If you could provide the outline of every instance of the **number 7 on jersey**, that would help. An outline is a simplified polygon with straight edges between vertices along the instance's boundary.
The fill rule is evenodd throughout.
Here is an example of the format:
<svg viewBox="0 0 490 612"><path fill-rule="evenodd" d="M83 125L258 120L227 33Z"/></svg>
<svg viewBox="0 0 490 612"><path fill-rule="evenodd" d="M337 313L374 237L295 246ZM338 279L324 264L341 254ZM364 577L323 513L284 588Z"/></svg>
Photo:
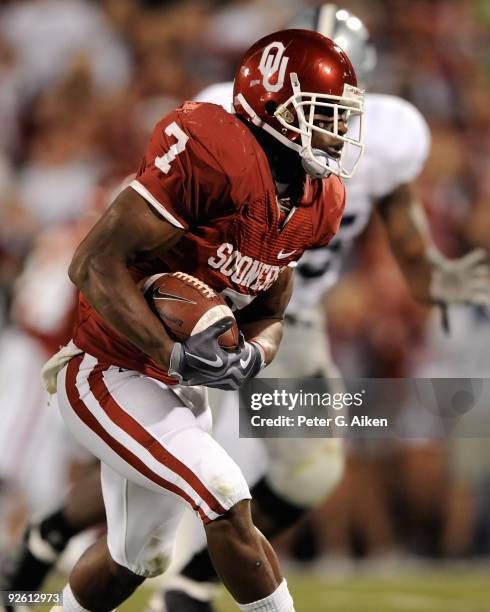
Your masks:
<svg viewBox="0 0 490 612"><path fill-rule="evenodd" d="M156 157L154 162L156 167L158 167L165 175L169 172L171 167L170 164L175 158L179 154L184 151L187 142L190 137L178 126L177 122L173 122L167 126L164 131L169 136L173 136L176 138L177 142L172 145L166 154Z"/></svg>

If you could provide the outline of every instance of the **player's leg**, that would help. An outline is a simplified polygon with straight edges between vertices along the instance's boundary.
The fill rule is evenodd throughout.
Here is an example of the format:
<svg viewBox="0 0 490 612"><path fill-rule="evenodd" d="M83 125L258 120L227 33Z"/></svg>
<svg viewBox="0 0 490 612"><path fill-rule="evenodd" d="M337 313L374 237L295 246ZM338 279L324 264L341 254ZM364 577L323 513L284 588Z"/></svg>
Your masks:
<svg viewBox="0 0 490 612"><path fill-rule="evenodd" d="M105 475L107 465L112 477L102 480L108 525L108 548L112 562L103 553L87 555L75 568L71 578L72 594L81 607L71 609L110 609L120 604L129 588L134 588L139 578L161 573L168 565L176 527L185 501L198 513L206 525L216 521L216 527L207 527L218 571L222 573L232 594L251 610L257 609L256 600L264 600L271 611L285 612L292 609L292 601L277 569L277 561L271 550L265 545L252 524L247 503L239 503L249 498L248 488L239 469L224 451L201 427L195 412L205 411L198 389L180 388L180 397L163 385L138 373L103 367L89 356L74 358L58 377L60 408L70 429L92 452L101 458ZM118 518L117 509L129 505L135 509ZM74 589L86 586L93 577L89 592L82 593ZM187 394L187 406L183 406L183 393ZM155 496L162 498L160 504L155 503ZM230 570L232 553L234 569ZM128 577L128 570L136 576Z"/></svg>
<svg viewBox="0 0 490 612"><path fill-rule="evenodd" d="M100 483L100 465L98 461L92 461L87 468L87 472L70 490L64 505L40 519L32 522L27 526L20 550L6 580L6 590L20 590L33 591L38 590L66 547L71 538L88 528L105 522L105 512Z"/></svg>
<svg viewBox="0 0 490 612"><path fill-rule="evenodd" d="M327 498L340 479L343 470L344 456L341 441L336 440L312 441L301 449L304 453L302 457L294 451L294 440L282 440L283 443L293 444L293 451L289 448L289 457L294 455L297 460L294 466L288 460L287 469L284 465L272 470L251 488L253 522L268 539L280 534L296 523L321 501ZM220 579L215 569L208 550L204 548L196 552L178 573L169 577L163 593L152 600L151 609L155 612L162 610L166 612L209 612L213 610L212 603L217 591L213 586L219 584ZM285 469L290 470L290 481L286 479ZM280 459L279 453L275 456L272 464ZM280 476L275 482L273 478L275 472Z"/></svg>
<svg viewBox="0 0 490 612"><path fill-rule="evenodd" d="M211 560L206 544L206 535L193 516L185 516L186 534L180 533L177 542L177 551L180 563L169 570L169 575L165 577L165 586L162 592L155 595L150 602L148 610L157 612L161 610L207 612L212 609L211 603L219 591L220 579ZM213 436L240 468L250 487L263 477L267 469L268 457L262 440L250 438L238 439L238 393L210 390L210 397L213 407L217 407L213 424ZM257 522L258 518L253 511L254 524L267 536L262 525ZM187 536L190 531L194 535L191 542ZM255 493L251 488L252 497ZM252 507L256 504L253 500Z"/></svg>
<svg viewBox="0 0 490 612"><path fill-rule="evenodd" d="M114 608L114 601L122 602L129 598L146 577L137 575L126 568L117 564L112 558L104 537L86 550L77 563L70 576L70 580L63 590L63 610L70 612L80 612L84 610L96 610L105 611Z"/></svg>
<svg viewBox="0 0 490 612"><path fill-rule="evenodd" d="M212 603L218 594L221 579L216 571L206 544L205 536L198 533L194 524L194 517L190 516L185 519L187 530L194 533L193 542L182 542L183 538L177 538L177 551L185 559L187 551L188 561L169 571L163 591L156 594L149 603L148 612L211 612L214 608ZM309 510L293 505L274 493L264 477L251 489L252 498L251 507L254 524L267 539L281 533L296 522Z"/></svg>
<svg viewBox="0 0 490 612"><path fill-rule="evenodd" d="M112 539L110 549L104 538L87 550L76 565L70 577L70 584L64 589L65 608L70 611L111 609L130 596L143 581L146 575L155 575L167 565L171 556L177 527L183 508L181 500L149 491L124 479L104 465L104 491L108 501L109 533ZM238 601L250 606L256 600L270 599L268 610L289 612L292 608L292 602L280 572L277 560L268 542L252 525L249 514L248 500L244 500L236 505L222 517L209 523L206 528L208 542L215 564L221 569L223 581ZM160 517L168 517L164 524L150 526L141 522L151 511ZM132 521L143 527L130 536L128 526ZM264 566L267 560L270 565L269 576L264 581Z"/></svg>
<svg viewBox="0 0 490 612"><path fill-rule="evenodd" d="M64 592L72 603L67 609L110 610L126 600L147 577L156 575L164 571L172 555L176 529L185 505L181 499L172 495L162 495L161 490L153 490L135 483L121 475L106 464L102 464L102 484L107 513L108 535L91 546L81 557L71 572L69 583ZM82 607L77 609L77 602Z"/></svg>
<svg viewBox="0 0 490 612"><path fill-rule="evenodd" d="M244 474L251 489L252 499L252 514L254 523L267 538L278 535L299 521L302 517L326 498L339 482L344 468L344 449L342 441L337 439L279 439L261 440L250 438L238 438L238 395L226 392L214 431L214 437L236 462ZM170 612L186 611L193 612L208 612L213 609L211 603L216 596L219 579L203 540L201 549L191 554L190 559L184 566L167 578L163 592L152 599L150 610L156 612L163 610Z"/></svg>

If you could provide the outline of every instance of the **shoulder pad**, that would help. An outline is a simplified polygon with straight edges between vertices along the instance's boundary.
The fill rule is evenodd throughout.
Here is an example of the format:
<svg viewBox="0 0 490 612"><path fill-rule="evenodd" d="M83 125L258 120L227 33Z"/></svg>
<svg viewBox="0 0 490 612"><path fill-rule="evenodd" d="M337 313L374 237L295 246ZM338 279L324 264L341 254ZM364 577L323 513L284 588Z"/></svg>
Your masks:
<svg viewBox="0 0 490 612"><path fill-rule="evenodd" d="M250 131L237 117L227 112L220 106L214 104L191 102L185 104L179 111L182 126L189 137L188 145L190 154L195 157L195 161L198 165L221 174L228 179L239 180L253 172L256 173L257 165L257 151L260 147Z"/></svg>
<svg viewBox="0 0 490 612"><path fill-rule="evenodd" d="M216 104L222 106L227 111L232 111L233 93L233 82L231 82L216 83L209 86L199 92L194 98L196 101Z"/></svg>
<svg viewBox="0 0 490 612"><path fill-rule="evenodd" d="M378 197L388 194L394 189L401 184L413 181L421 171L429 154L431 141L429 128L421 113L410 102L398 97L381 94L367 94L364 119L365 131L365 149L371 164L376 168L377 186Z"/></svg>

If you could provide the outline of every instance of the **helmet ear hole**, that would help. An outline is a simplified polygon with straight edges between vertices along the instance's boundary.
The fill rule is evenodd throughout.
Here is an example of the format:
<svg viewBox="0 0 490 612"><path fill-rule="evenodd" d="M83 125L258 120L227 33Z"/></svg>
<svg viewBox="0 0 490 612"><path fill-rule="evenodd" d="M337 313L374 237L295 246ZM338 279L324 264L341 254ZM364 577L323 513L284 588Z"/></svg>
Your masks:
<svg viewBox="0 0 490 612"><path fill-rule="evenodd" d="M265 110L268 115L273 116L278 106L278 105L275 101L271 100L270 100L266 102L264 106Z"/></svg>

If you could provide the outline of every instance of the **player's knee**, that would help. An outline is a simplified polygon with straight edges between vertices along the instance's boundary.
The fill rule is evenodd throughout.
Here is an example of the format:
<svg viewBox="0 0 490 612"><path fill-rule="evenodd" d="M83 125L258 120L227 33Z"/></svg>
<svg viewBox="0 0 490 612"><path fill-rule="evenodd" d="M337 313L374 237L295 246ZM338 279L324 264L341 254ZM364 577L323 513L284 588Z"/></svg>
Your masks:
<svg viewBox="0 0 490 612"><path fill-rule="evenodd" d="M109 596L109 602L113 596L118 599L125 599L134 592L139 585L145 580L144 576L137 575L127 568L122 566L110 559L104 568L99 568L98 575L98 580L93 580L93 575L87 575L83 569L83 575L79 575L81 571L76 565L70 576L70 585L73 592L76 596L76 600L84 609L91 610L103 610L112 609L112 603L110 603L101 596L100 589L101 586L106 589ZM97 602L98 607L94 607L94 597Z"/></svg>
<svg viewBox="0 0 490 612"><path fill-rule="evenodd" d="M304 508L312 508L322 502L333 490L339 482L343 474L345 462L345 455L342 440L334 439L311 439L306 441L302 440L293 441L288 439L288 445L279 445L273 450L266 479L271 489L279 496L291 503Z"/></svg>
<svg viewBox="0 0 490 612"><path fill-rule="evenodd" d="M70 575L70 585L79 604L87 609L96 610L93 606L94 597L100 596L100 589L108 588L111 593L129 595L144 581L145 576L139 575L123 564L116 562L110 552L104 539L99 541L87 549L73 569ZM104 601L100 601L101 609L112 609L104 607ZM95 581L93 573L95 567L97 572L97 578Z"/></svg>
<svg viewBox="0 0 490 612"><path fill-rule="evenodd" d="M202 515L213 521L217 519L221 520L225 518L234 520L245 512L244 508L249 506L248 501L251 497L248 485L242 472L238 466L224 450L212 439L208 438L210 452L202 458L199 468L202 482L204 482L212 500L211 507L208 501L201 503Z"/></svg>
<svg viewBox="0 0 490 612"><path fill-rule="evenodd" d="M246 499L240 501L234 505L225 513L217 519L208 523L205 527L206 535L208 539L218 538L225 540L235 540L246 541L254 536L255 528L252 521L250 506L250 500Z"/></svg>
<svg viewBox="0 0 490 612"><path fill-rule="evenodd" d="M124 585L134 585L135 588L145 580L146 576L138 574L134 572L129 568L116 562L114 559L110 558L109 565L109 570L111 575L115 577L115 579L119 584Z"/></svg>
<svg viewBox="0 0 490 612"><path fill-rule="evenodd" d="M136 542L126 541L126 546L111 547L111 556L114 566L114 571L119 575L124 576L126 571L143 579L155 577L162 574L167 570L171 563L173 556L175 540L173 533L171 538L169 537L164 540L158 537L150 537L142 548L141 542Z"/></svg>
<svg viewBox="0 0 490 612"><path fill-rule="evenodd" d="M174 545L168 547L160 547L155 550L148 549L138 560L136 566L138 573L146 578L151 578L163 574L168 568L172 562Z"/></svg>

